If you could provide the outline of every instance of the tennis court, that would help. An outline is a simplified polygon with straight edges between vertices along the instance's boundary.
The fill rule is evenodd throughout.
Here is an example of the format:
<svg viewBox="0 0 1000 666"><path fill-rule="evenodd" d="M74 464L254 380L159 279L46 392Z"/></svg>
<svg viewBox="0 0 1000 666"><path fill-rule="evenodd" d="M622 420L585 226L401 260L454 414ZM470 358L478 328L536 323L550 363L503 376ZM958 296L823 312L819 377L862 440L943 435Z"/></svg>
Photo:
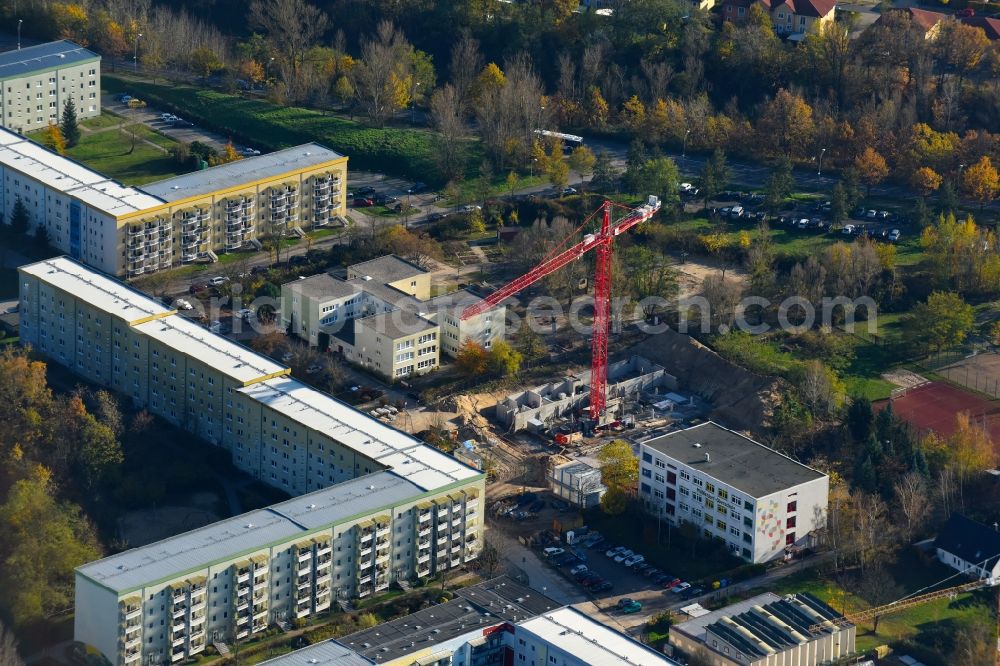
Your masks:
<svg viewBox="0 0 1000 666"><path fill-rule="evenodd" d="M956 414L968 411L974 422L986 425L993 441L1000 447L1000 401L992 401L953 385L943 382L928 382L915 387L896 391L891 399L893 411L901 418L913 425L920 432L932 430L945 438L954 432ZM883 409L889 401L881 401L874 406L878 410Z"/></svg>

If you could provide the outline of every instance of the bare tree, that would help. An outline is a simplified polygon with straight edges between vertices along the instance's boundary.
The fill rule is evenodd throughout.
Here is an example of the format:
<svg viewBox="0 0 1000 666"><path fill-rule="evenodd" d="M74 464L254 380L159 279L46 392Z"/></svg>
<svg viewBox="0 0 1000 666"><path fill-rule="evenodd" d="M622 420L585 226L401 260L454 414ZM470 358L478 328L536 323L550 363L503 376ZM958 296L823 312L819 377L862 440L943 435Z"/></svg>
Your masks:
<svg viewBox="0 0 1000 666"><path fill-rule="evenodd" d="M883 500L876 495L860 493L854 498L856 507L854 533L859 563L863 574L876 562L884 563L892 559L893 545L893 528L888 518L888 508Z"/></svg>
<svg viewBox="0 0 1000 666"><path fill-rule="evenodd" d="M18 644L13 632L7 629L4 624L0 620L0 666L23 666L23 662L18 652Z"/></svg>
<svg viewBox="0 0 1000 666"><path fill-rule="evenodd" d="M924 476L917 472L911 471L900 478L894 485L894 493L905 522L903 528L903 535L906 540L910 540L920 530L920 526L930 513L931 507L928 485Z"/></svg>
<svg viewBox="0 0 1000 666"><path fill-rule="evenodd" d="M519 55L506 64L506 83L497 89L486 91L479 99L476 113L482 137L495 163L501 167L509 157L518 163L524 163L529 157L534 141L534 130L545 127L546 109L542 106L543 88L527 56Z"/></svg>
<svg viewBox="0 0 1000 666"><path fill-rule="evenodd" d="M703 280L701 294L708 302L710 310L710 318L713 324L731 324L735 314L735 309L743 293L743 287L740 282L733 280L728 280L719 275L710 275Z"/></svg>
<svg viewBox="0 0 1000 666"><path fill-rule="evenodd" d="M291 65L294 84L298 85L298 80L306 51L317 43L319 39L325 32L329 24L328 16L317 7L303 0L255 0L250 6L248 20L251 26L265 31L273 42L276 54L281 54Z"/></svg>
<svg viewBox="0 0 1000 666"><path fill-rule="evenodd" d="M448 84L433 92L430 103L431 122L437 133L437 160L442 173L449 181L463 172L465 152L463 142L466 129L462 116L462 99L454 86Z"/></svg>
<svg viewBox="0 0 1000 666"><path fill-rule="evenodd" d="M471 100L474 85L478 75L484 64L478 41L472 37L468 31L464 31L461 38L452 48L450 68L451 80L458 103L460 112L464 114L468 110Z"/></svg>
<svg viewBox="0 0 1000 666"><path fill-rule="evenodd" d="M354 70L358 98L370 119L378 125L383 125L400 107L399 90L406 76L404 68L408 67L408 53L413 49L403 35L388 21L383 21L378 25L375 38L364 40L361 51L361 61Z"/></svg>
<svg viewBox="0 0 1000 666"><path fill-rule="evenodd" d="M891 603L904 596L905 592L895 581L887 569L881 564L876 564L863 575L858 587L861 594L866 601L874 607ZM873 633L877 634L880 617L876 615L873 620Z"/></svg>
<svg viewBox="0 0 1000 666"><path fill-rule="evenodd" d="M992 628L987 624L980 622L976 622L958 632L955 642L955 651L950 662L954 666L977 666L993 663L996 650Z"/></svg>
<svg viewBox="0 0 1000 666"><path fill-rule="evenodd" d="M496 530L489 530L486 534L483 547L477 559L477 565L483 578L489 579L501 574L506 568L506 561L509 554L509 544L506 539L496 533Z"/></svg>
<svg viewBox="0 0 1000 666"><path fill-rule="evenodd" d="M653 62L647 59L643 59L640 65L645 81L649 103L654 103L658 100L666 98L669 84L672 79L674 74L673 67L667 62Z"/></svg>

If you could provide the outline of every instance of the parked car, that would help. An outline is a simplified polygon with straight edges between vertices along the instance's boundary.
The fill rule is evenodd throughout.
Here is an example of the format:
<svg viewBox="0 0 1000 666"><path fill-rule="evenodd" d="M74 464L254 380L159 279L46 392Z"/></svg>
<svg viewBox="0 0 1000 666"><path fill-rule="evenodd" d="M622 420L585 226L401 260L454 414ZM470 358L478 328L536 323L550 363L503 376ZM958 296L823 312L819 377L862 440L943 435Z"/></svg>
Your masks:
<svg viewBox="0 0 1000 666"><path fill-rule="evenodd" d="M856 229L855 225L847 224L842 228L842 233L846 235L853 235Z"/></svg>
<svg viewBox="0 0 1000 666"><path fill-rule="evenodd" d="M729 214L731 218L735 219L741 217L744 213L744 208L740 205L734 205L730 210Z"/></svg>
<svg viewBox="0 0 1000 666"><path fill-rule="evenodd" d="M577 194L578 191L575 188L571 187L565 187L561 192L562 196L567 196Z"/></svg>
<svg viewBox="0 0 1000 666"><path fill-rule="evenodd" d="M229 277L217 276L210 279L208 283L211 286L216 286L214 287L220 286L224 284L229 281Z"/></svg>
<svg viewBox="0 0 1000 666"><path fill-rule="evenodd" d="M970 7L966 7L956 12L956 16L960 18L970 18L976 15L975 9Z"/></svg>
<svg viewBox="0 0 1000 666"><path fill-rule="evenodd" d="M381 205L388 205L397 202L398 198L394 196L384 193L378 193L371 198L376 204Z"/></svg>
<svg viewBox="0 0 1000 666"><path fill-rule="evenodd" d="M258 156L262 153L259 150L248 147L244 147L239 153L245 157Z"/></svg>
<svg viewBox="0 0 1000 666"><path fill-rule="evenodd" d="M206 291L208 289L208 285L201 283L193 283L189 288L189 293L193 295Z"/></svg>
<svg viewBox="0 0 1000 666"><path fill-rule="evenodd" d="M705 593L705 589L701 587L690 587L684 591L681 595L683 599L692 599L700 596Z"/></svg>
<svg viewBox="0 0 1000 666"><path fill-rule="evenodd" d="M407 189L407 194L415 194L423 192L427 190L427 185L422 182L417 182Z"/></svg>
<svg viewBox="0 0 1000 666"><path fill-rule="evenodd" d="M243 308L236 313L238 317L244 320L248 321L255 316L255 312L251 309Z"/></svg>
<svg viewBox="0 0 1000 666"><path fill-rule="evenodd" d="M667 574L663 573L659 573L651 576L651 582L656 585L660 585L664 582L672 579L672 577Z"/></svg>
<svg viewBox="0 0 1000 666"><path fill-rule="evenodd" d="M463 213L470 213L476 210L482 210L481 206L473 204L465 204L458 210Z"/></svg>
<svg viewBox="0 0 1000 666"><path fill-rule="evenodd" d="M316 374L322 370L322 366L318 364L312 364L306 368L306 374Z"/></svg>
<svg viewBox="0 0 1000 666"><path fill-rule="evenodd" d="M375 205L375 202L371 198L361 197L356 197L353 201L353 206L356 208L370 207Z"/></svg>
<svg viewBox="0 0 1000 666"><path fill-rule="evenodd" d="M666 581L661 585L667 589L672 589L683 582L680 578L674 578L674 579Z"/></svg>
<svg viewBox="0 0 1000 666"><path fill-rule="evenodd" d="M189 310L193 309L192 304L188 301L184 299L177 299L174 301L174 305L177 309L184 310Z"/></svg>
<svg viewBox="0 0 1000 666"><path fill-rule="evenodd" d="M613 584L608 581L601 581L594 585L590 586L589 590L593 593L601 592L610 590L613 588Z"/></svg>
<svg viewBox="0 0 1000 666"><path fill-rule="evenodd" d="M894 242L899 242L901 235L900 229L892 229L889 233L887 237L889 241Z"/></svg>
<svg viewBox="0 0 1000 666"><path fill-rule="evenodd" d="M546 547L542 552L544 557L551 558L557 555L565 554L565 550L563 548L555 547Z"/></svg>
<svg viewBox="0 0 1000 666"><path fill-rule="evenodd" d="M640 554L637 554L624 560L623 563L626 567L633 567L638 564L642 564L645 560L644 556Z"/></svg>
<svg viewBox="0 0 1000 666"><path fill-rule="evenodd" d="M614 561L617 563L621 563L634 555L633 551L627 549L623 551L614 556Z"/></svg>
<svg viewBox="0 0 1000 666"><path fill-rule="evenodd" d="M117 97L117 100L122 104L127 104L133 99L131 95L126 94L122 94Z"/></svg>
<svg viewBox="0 0 1000 666"><path fill-rule="evenodd" d="M674 594L681 594L687 590L691 588L691 583L683 582L673 587L670 591Z"/></svg>
<svg viewBox="0 0 1000 666"><path fill-rule="evenodd" d="M605 552L606 557L612 558L616 556L620 553L627 549L621 545L616 547L612 547Z"/></svg>
<svg viewBox="0 0 1000 666"><path fill-rule="evenodd" d="M875 219L878 213L874 210L867 210L865 213L865 218L870 219Z"/></svg>
<svg viewBox="0 0 1000 666"><path fill-rule="evenodd" d="M655 569L652 565L643 563L635 567L635 572L641 575L646 575L646 573Z"/></svg>
<svg viewBox="0 0 1000 666"><path fill-rule="evenodd" d="M447 216L441 212L435 212L427 216L426 220L429 222L434 222L445 218Z"/></svg>
<svg viewBox="0 0 1000 666"><path fill-rule="evenodd" d="M581 564L570 569L570 575L575 576L580 573L586 572L589 570L587 565Z"/></svg>
<svg viewBox="0 0 1000 666"><path fill-rule="evenodd" d="M623 614L632 614L641 611L642 607L641 603L635 600L628 598L619 599L618 608Z"/></svg>

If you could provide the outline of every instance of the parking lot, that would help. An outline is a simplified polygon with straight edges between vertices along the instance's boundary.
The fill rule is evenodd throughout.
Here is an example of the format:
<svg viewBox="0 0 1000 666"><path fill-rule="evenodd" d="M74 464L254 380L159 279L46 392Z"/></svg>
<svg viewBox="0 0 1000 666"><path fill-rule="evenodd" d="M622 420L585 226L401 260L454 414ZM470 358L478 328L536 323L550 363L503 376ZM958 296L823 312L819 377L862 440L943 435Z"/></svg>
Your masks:
<svg viewBox="0 0 1000 666"><path fill-rule="evenodd" d="M898 242L905 238L912 222L908 218L891 211L860 207L851 211L846 221L841 224L833 225L830 220L832 201L803 202L786 206L776 215L770 215L764 209L764 195L746 192L723 192L716 199L709 202L708 211L710 215L723 220L752 226L766 221L773 229L783 228L803 233L840 235L846 240L865 236L885 242ZM690 202L697 194L697 190L682 192Z"/></svg>

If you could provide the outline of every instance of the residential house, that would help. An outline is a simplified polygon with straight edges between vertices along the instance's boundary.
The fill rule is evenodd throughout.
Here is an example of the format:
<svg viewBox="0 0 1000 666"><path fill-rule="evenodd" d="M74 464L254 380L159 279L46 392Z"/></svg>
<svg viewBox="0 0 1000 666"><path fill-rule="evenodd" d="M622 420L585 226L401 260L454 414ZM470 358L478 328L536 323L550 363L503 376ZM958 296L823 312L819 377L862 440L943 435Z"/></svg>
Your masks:
<svg viewBox="0 0 1000 666"><path fill-rule="evenodd" d="M945 565L974 578L991 580L993 584L1000 582L1000 525L988 526L959 514L953 514L940 531L934 543L938 559Z"/></svg>

